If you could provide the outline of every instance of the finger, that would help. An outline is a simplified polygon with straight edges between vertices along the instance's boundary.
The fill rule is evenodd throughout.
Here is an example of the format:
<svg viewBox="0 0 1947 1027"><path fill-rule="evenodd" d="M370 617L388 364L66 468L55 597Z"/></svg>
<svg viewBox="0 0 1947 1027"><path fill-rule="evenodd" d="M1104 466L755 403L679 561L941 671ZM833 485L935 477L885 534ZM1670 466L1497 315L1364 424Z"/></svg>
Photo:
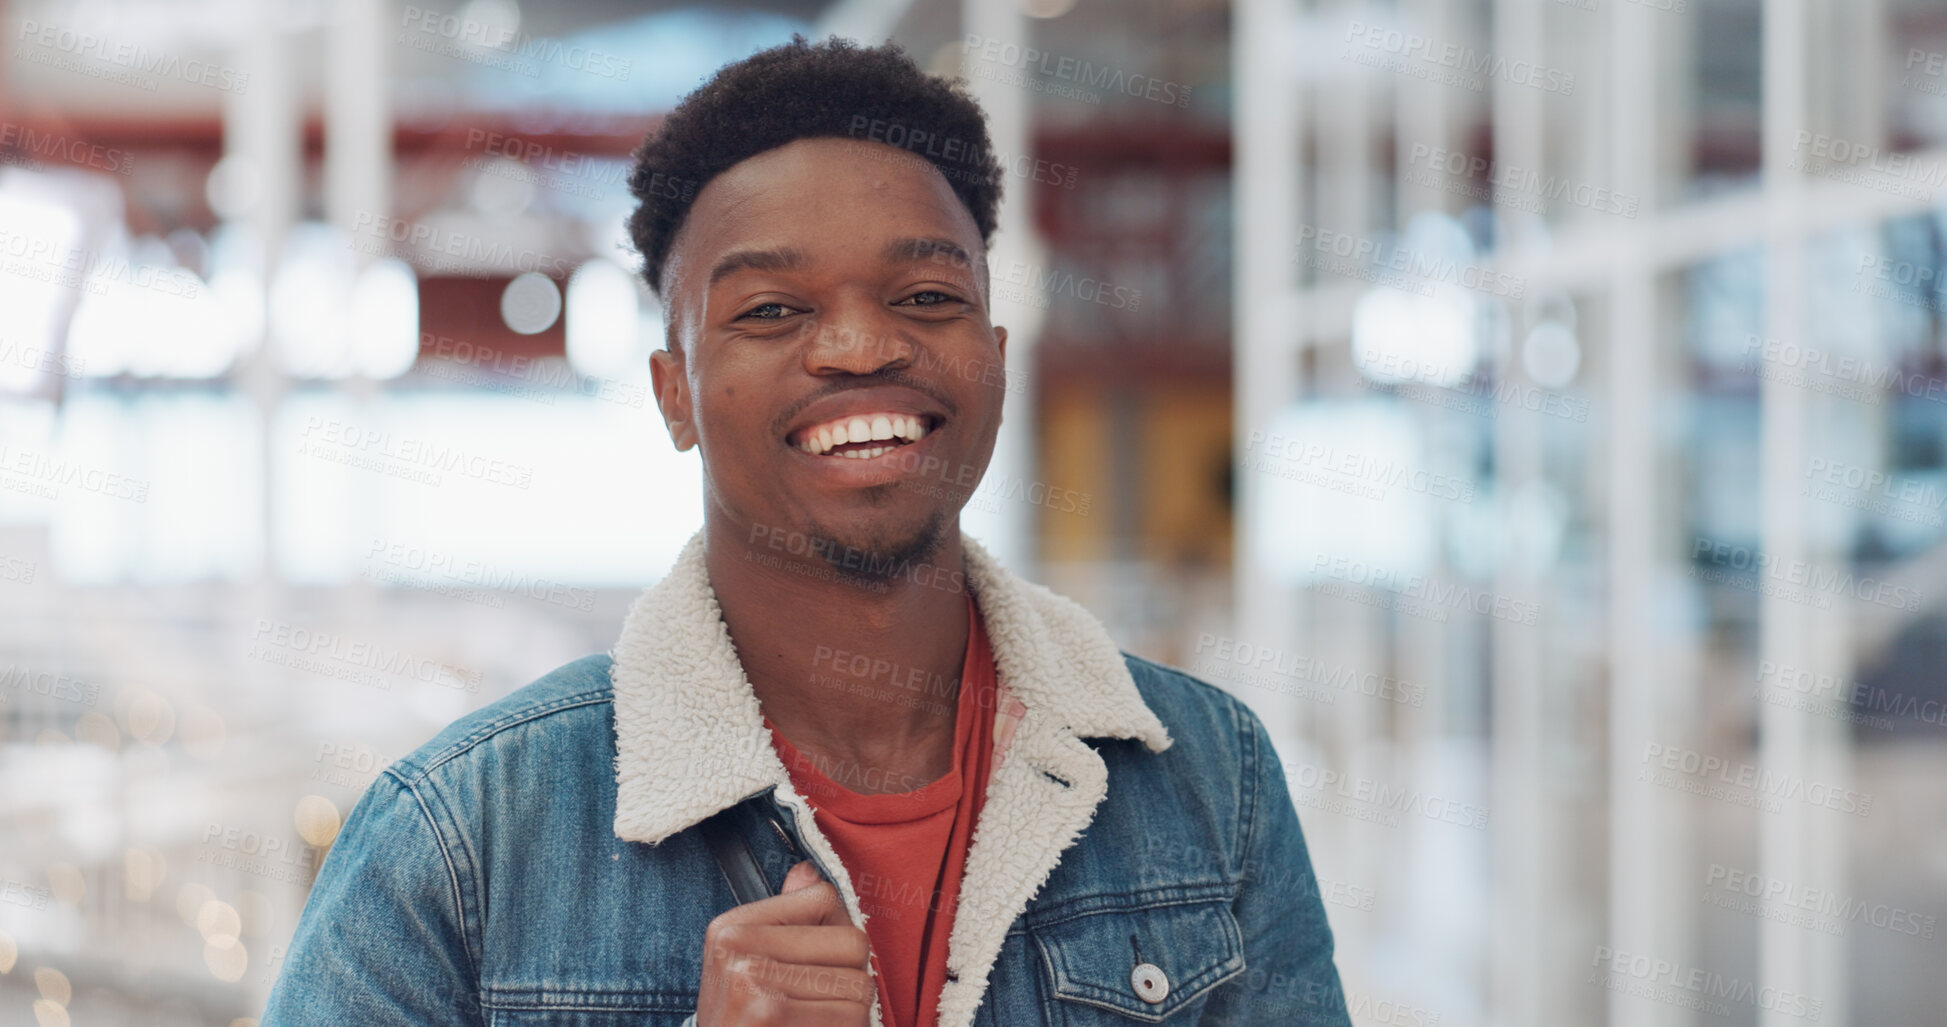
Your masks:
<svg viewBox="0 0 1947 1027"><path fill-rule="evenodd" d="M864 970L869 966L870 945L868 937L864 931L848 924L827 926L730 925L720 929L711 941L720 948L719 959L747 955L763 956L782 963L845 967Z"/></svg>
<svg viewBox="0 0 1947 1027"><path fill-rule="evenodd" d="M799 902L805 911L804 915L812 918L808 922L817 925L852 926L852 921L838 890L831 884L822 880L818 883L798 890L779 899Z"/></svg>
<svg viewBox="0 0 1947 1027"><path fill-rule="evenodd" d="M869 1004L860 1004L847 1001L800 1001L792 1003L788 1020L792 1027L866 1027L869 1023Z"/></svg>
<svg viewBox="0 0 1947 1027"><path fill-rule="evenodd" d="M848 925L852 922L837 891L829 882L819 883L736 907L718 916L715 921L725 924L819 925Z"/></svg>
<svg viewBox="0 0 1947 1027"><path fill-rule="evenodd" d="M732 987L797 1001L833 1001L869 1006L874 995L874 985L868 972L854 968L783 963L760 956L746 956L731 963Z"/></svg>
<svg viewBox="0 0 1947 1027"><path fill-rule="evenodd" d="M869 1006L850 1002L833 1000L809 1001L777 999L752 1008L738 1008L733 1014L744 1018L738 1022L782 1023L795 1027L866 1027L869 1023Z"/></svg>
<svg viewBox="0 0 1947 1027"><path fill-rule="evenodd" d="M794 865L787 874L781 888L781 894L790 893L816 884L823 879L814 866L808 859Z"/></svg>

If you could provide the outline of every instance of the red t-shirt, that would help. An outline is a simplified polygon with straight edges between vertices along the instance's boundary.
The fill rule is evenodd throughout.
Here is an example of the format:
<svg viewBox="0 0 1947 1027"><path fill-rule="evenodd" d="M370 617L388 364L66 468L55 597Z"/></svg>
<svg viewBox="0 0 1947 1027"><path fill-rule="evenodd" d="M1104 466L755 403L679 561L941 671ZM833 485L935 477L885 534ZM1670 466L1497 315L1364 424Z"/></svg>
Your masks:
<svg viewBox="0 0 1947 1027"><path fill-rule="evenodd" d="M809 801L816 822L849 872L866 919L882 1009L889 1027L933 1027L945 978L948 942L967 850L984 798L992 764L996 678L992 654L972 599L968 603L970 631L957 700L952 766L945 775L912 791L862 795L844 786L846 781L861 783L870 768L835 766L803 756L765 719L794 787ZM938 692L905 692L918 701L939 702Z"/></svg>

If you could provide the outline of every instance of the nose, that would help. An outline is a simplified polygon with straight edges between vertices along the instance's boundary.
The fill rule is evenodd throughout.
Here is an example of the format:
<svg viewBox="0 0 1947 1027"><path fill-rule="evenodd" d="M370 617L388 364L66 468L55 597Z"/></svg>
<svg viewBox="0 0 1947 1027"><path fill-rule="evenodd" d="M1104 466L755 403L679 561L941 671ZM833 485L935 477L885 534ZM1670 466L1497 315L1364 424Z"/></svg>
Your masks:
<svg viewBox="0 0 1947 1027"><path fill-rule="evenodd" d="M805 369L813 375L847 374L866 375L910 367L917 347L898 328L889 314L879 309L876 302L862 301L855 305L828 311L818 321L804 350Z"/></svg>

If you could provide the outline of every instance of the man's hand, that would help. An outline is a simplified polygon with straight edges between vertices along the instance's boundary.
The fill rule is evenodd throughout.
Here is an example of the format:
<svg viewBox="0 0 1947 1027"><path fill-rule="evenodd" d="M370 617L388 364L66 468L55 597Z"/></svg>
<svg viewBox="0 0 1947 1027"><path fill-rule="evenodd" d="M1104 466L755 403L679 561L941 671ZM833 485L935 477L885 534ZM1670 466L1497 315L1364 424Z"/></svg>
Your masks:
<svg viewBox="0 0 1947 1027"><path fill-rule="evenodd" d="M867 1024L876 989L869 973L869 943L866 933L851 923L838 893L806 860L791 867L779 895L736 907L716 917L706 929L706 947L696 1021L699 1027L755 1027L761 1025L820 1027L862 1027Z"/></svg>

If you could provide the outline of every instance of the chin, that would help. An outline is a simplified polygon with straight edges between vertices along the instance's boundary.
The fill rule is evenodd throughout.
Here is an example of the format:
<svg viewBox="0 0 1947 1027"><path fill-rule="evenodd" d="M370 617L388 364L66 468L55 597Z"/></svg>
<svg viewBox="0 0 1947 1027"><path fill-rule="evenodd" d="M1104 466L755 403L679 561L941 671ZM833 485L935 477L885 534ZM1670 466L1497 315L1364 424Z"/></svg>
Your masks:
<svg viewBox="0 0 1947 1027"><path fill-rule="evenodd" d="M933 511L921 520L882 520L869 514L837 526L814 523L807 534L829 540L833 543L822 555L834 569L850 577L890 581L912 566L930 561L945 543L947 526L953 523L946 511Z"/></svg>

